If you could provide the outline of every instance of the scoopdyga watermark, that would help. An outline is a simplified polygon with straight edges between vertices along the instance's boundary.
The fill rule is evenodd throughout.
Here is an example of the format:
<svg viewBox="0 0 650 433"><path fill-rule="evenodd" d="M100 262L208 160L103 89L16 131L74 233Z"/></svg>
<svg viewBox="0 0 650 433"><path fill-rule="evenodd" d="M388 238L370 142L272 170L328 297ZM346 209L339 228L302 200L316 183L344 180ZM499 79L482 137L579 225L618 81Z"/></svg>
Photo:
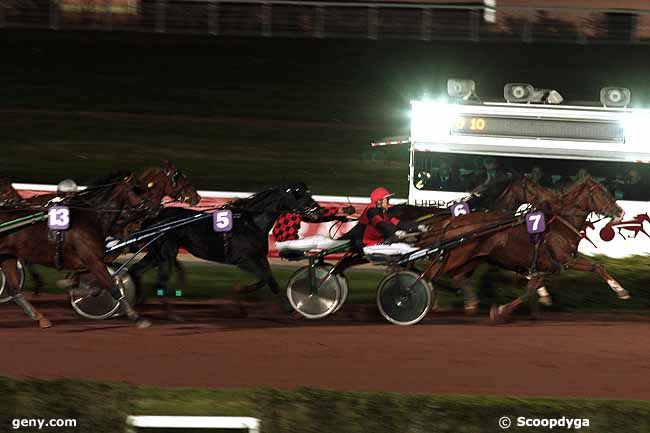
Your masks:
<svg viewBox="0 0 650 433"><path fill-rule="evenodd" d="M545 428L551 430L556 429L575 430L579 430L590 425L589 419L581 418L568 418L564 416L560 418L530 418L521 416L516 418L516 427L533 427L542 429ZM498 424L501 429L508 429L514 424L509 416L503 416L498 420Z"/></svg>

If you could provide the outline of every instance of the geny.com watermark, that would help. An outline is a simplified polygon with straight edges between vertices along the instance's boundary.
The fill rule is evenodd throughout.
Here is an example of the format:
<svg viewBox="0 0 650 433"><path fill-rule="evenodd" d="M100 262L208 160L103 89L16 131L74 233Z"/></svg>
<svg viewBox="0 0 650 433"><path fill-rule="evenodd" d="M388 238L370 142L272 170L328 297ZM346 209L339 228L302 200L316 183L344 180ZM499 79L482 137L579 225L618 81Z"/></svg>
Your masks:
<svg viewBox="0 0 650 433"><path fill-rule="evenodd" d="M12 427L14 430L18 430L22 428L36 428L40 430L44 428L73 427L73 428L77 426L77 421L74 419L48 419L50 420L42 419L12 419Z"/></svg>
<svg viewBox="0 0 650 433"><path fill-rule="evenodd" d="M589 419L570 418L564 417L558 418L538 418L516 417L516 427L538 427L552 429L557 428L578 430L584 427L590 427ZM498 420L499 427L503 429L507 429L511 427L513 423L510 417L504 416Z"/></svg>

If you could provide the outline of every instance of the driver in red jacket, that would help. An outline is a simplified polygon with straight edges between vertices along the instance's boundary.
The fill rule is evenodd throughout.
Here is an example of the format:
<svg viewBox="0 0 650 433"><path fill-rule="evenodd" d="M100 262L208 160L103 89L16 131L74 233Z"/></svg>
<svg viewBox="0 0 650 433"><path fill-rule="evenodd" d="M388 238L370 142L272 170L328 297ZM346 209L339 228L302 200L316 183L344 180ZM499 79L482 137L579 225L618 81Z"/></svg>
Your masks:
<svg viewBox="0 0 650 433"><path fill-rule="evenodd" d="M364 247L372 246L385 243L388 239L393 238L401 239L407 236L407 231L417 230L415 223L404 223L397 218L389 216L389 200L392 195L385 187L378 187L372 191L370 197L371 203L363 212L359 219L358 224L342 238L350 239L358 250L362 251Z"/></svg>

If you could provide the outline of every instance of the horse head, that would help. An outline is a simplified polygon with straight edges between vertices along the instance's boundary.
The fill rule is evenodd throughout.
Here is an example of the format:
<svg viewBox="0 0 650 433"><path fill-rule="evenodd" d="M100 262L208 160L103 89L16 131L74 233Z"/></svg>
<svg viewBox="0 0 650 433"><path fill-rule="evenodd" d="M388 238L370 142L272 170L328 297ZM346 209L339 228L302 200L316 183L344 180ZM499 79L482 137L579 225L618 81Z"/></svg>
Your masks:
<svg viewBox="0 0 650 433"><path fill-rule="evenodd" d="M167 160L163 168L152 168L148 169L140 176L139 181L145 188L154 201L156 200L161 201L163 197L168 196L177 201L190 204L192 206L198 204L201 198L194 186L188 181L187 176Z"/></svg>
<svg viewBox="0 0 650 433"><path fill-rule="evenodd" d="M495 201L498 207L514 211L518 209L523 204L528 203L541 210L545 210L555 205L559 198L559 194L555 191L549 188L542 187L539 183L525 176L514 180L508 184Z"/></svg>
<svg viewBox="0 0 650 433"><path fill-rule="evenodd" d="M284 196L284 207L283 212L295 212L304 216L306 221L312 220L316 220L323 217L324 211L322 207L314 200L306 184L302 182L286 185L280 189L280 190Z"/></svg>
<svg viewBox="0 0 650 433"><path fill-rule="evenodd" d="M159 203L154 202L151 198L134 180L132 174L128 174L119 181L116 182L112 188L108 200L117 210L138 209L143 209L148 211L159 207Z"/></svg>
<svg viewBox="0 0 650 433"><path fill-rule="evenodd" d="M574 183L562 197L562 207L564 211L569 211L572 209L578 209L588 214L592 212L611 218L613 223L621 221L624 214L623 209L617 204L615 199L609 191L601 184L589 176Z"/></svg>
<svg viewBox="0 0 650 433"><path fill-rule="evenodd" d="M22 200L22 198L19 194L13 187L11 182L8 178L0 177L0 200L7 203L17 202Z"/></svg>

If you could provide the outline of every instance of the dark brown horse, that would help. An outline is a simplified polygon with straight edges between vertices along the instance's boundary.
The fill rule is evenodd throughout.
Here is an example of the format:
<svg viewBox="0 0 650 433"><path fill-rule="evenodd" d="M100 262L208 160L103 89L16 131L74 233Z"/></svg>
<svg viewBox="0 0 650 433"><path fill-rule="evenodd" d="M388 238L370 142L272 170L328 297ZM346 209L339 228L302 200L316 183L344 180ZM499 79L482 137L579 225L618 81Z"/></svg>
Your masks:
<svg viewBox="0 0 650 433"><path fill-rule="evenodd" d="M19 193L14 189L11 182L8 178L4 177L0 177L0 207L12 206L19 203L23 200Z"/></svg>
<svg viewBox="0 0 650 433"><path fill-rule="evenodd" d="M165 165L161 168L157 167L146 169L138 178L137 182L146 192L151 201L155 203L161 203L165 197L170 197L175 201L188 204L191 206L197 205L201 198L197 191L189 182L186 175L180 171L172 164L168 161L165 161Z"/></svg>
<svg viewBox="0 0 650 433"><path fill-rule="evenodd" d="M41 328L51 327L51 323L25 299L19 286L19 272L17 268L17 259L23 259L31 263L69 270L78 270L85 269L93 275L102 289L110 291L113 297L118 300L127 316L139 327L148 327L150 323L138 315L124 298L106 268L104 257L106 234L111 232L117 218L127 212L148 206L133 184L119 176L111 176L89 187L84 193L66 200L63 204L70 209L70 228L64 233L62 242L53 240L45 220L0 234L0 264L8 280L8 292L29 317L37 322ZM0 211L0 222L6 222L47 211L46 208L31 208Z"/></svg>
<svg viewBox="0 0 650 433"><path fill-rule="evenodd" d="M461 284L481 262L485 262L522 274L530 278L525 294L507 308L502 308L501 313L506 316L523 301L530 298L546 274L563 271L574 261L581 238L579 228L585 224L588 215L593 212L618 219L622 216L623 212L609 192L600 184L589 177L573 185L560 199L547 217L549 222L544 236L531 239L523 219L514 218L510 211L496 211L472 214L455 218L438 221L431 226L431 230L418 242L418 246L427 247L449 239L464 239L452 248L448 248L441 260L434 261L425 272L425 277L431 279L443 274L449 275Z"/></svg>

